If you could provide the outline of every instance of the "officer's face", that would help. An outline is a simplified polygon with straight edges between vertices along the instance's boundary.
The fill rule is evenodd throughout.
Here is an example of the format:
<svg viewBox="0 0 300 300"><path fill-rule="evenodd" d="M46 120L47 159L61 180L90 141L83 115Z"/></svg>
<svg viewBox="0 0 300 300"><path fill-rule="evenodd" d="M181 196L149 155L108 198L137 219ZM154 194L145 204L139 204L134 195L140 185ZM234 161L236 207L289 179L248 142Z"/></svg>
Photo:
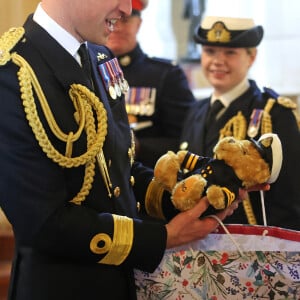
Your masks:
<svg viewBox="0 0 300 300"><path fill-rule="evenodd" d="M88 41L98 44L105 44L108 36L113 29L115 21L123 16L130 15L131 11L131 0L73 0L42 0L42 6L47 14L51 16L55 21L76 38L79 42Z"/></svg>
<svg viewBox="0 0 300 300"><path fill-rule="evenodd" d="M201 64L202 68L205 75L208 80L215 90L216 95L222 94L230 90L242 81L247 75L249 69L253 63L255 59L256 55L256 49L234 48L221 47L211 46L202 46Z"/></svg>
<svg viewBox="0 0 300 300"><path fill-rule="evenodd" d="M125 18L123 18L116 23L114 30L110 35L107 41L106 45L113 51L116 56L120 56L133 50L137 43L137 34L139 30L142 20L139 16L132 16Z"/></svg>

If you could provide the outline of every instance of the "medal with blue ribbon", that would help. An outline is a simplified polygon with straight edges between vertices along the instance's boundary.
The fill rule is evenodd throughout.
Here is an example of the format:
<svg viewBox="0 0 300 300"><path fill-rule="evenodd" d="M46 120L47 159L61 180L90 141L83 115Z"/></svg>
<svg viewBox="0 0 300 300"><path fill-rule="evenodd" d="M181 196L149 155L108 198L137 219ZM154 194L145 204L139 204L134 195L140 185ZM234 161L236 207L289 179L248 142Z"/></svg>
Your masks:
<svg viewBox="0 0 300 300"><path fill-rule="evenodd" d="M249 125L247 133L249 137L254 138L258 133L260 127L261 119L263 114L263 110L259 109L254 109L252 112Z"/></svg>
<svg viewBox="0 0 300 300"><path fill-rule="evenodd" d="M98 69L102 78L104 84L106 89L108 92L110 96L113 100L115 100L117 99L117 95L114 88L112 84L112 79L108 70L107 67L106 63L102 64L98 64Z"/></svg>
<svg viewBox="0 0 300 300"><path fill-rule="evenodd" d="M115 72L114 71L112 63L112 60L109 61L105 63L107 67L111 80L112 84L113 87L117 96L120 97L121 95L121 91L119 86L117 82L117 76Z"/></svg>
<svg viewBox="0 0 300 300"><path fill-rule="evenodd" d="M120 85L121 88L123 93L127 93L129 89L129 85L127 81L124 77L124 74L121 68L117 59L118 58L114 58L113 61L115 68L116 66L117 72L121 82Z"/></svg>

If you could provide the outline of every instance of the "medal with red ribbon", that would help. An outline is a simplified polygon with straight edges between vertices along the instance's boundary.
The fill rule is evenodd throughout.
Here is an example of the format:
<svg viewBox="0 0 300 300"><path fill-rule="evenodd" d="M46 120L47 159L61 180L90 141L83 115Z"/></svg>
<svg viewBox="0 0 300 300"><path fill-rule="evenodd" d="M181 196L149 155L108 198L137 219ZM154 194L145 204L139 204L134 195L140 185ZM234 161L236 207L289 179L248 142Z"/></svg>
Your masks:
<svg viewBox="0 0 300 300"><path fill-rule="evenodd" d="M113 86L112 79L112 78L108 69L106 63L102 64L98 64L98 69L102 78L104 84L106 89L108 92L111 98L115 100L117 99L117 95Z"/></svg>
<svg viewBox="0 0 300 300"><path fill-rule="evenodd" d="M129 89L129 85L127 81L124 77L124 74L121 68L117 59L118 58L114 58L113 61L114 65L116 69L121 83L120 85L123 93L127 93Z"/></svg>
<svg viewBox="0 0 300 300"><path fill-rule="evenodd" d="M155 110L156 88L146 87L131 87L128 93L125 94L125 100L127 113L134 115L147 116L152 116Z"/></svg>
<svg viewBox="0 0 300 300"><path fill-rule="evenodd" d="M112 99L115 100L123 94L127 93L129 89L129 86L127 81L124 77L123 71L122 70L117 59L118 58L114 58L110 60L101 64L98 64L98 69L103 82L107 91Z"/></svg>
<svg viewBox="0 0 300 300"><path fill-rule="evenodd" d="M112 63L112 60L109 61L104 64L106 65L109 72L110 77L112 82L112 85L114 89L117 96L120 97L121 95L121 91L117 81L117 75L114 71Z"/></svg>
<svg viewBox="0 0 300 300"><path fill-rule="evenodd" d="M248 129L247 133L249 137L254 138L258 133L261 121L262 116L263 114L263 110L259 109L254 109L252 112Z"/></svg>

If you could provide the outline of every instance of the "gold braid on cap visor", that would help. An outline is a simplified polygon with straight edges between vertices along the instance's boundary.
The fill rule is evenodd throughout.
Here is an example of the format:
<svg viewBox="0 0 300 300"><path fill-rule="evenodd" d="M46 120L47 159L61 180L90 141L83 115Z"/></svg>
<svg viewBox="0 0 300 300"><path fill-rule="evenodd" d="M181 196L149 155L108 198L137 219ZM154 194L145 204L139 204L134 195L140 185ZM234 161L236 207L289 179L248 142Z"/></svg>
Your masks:
<svg viewBox="0 0 300 300"><path fill-rule="evenodd" d="M222 22L218 22L213 25L212 29L207 32L207 40L210 42L217 42L226 43L230 42L231 38L231 35L229 31L227 30Z"/></svg>

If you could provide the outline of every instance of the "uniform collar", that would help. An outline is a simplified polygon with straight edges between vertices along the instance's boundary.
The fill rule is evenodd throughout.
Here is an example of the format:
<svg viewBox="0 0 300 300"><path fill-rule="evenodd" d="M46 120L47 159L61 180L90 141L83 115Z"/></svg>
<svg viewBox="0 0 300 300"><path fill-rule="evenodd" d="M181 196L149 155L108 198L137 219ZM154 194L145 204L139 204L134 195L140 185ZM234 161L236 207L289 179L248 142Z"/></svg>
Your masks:
<svg viewBox="0 0 300 300"><path fill-rule="evenodd" d="M215 100L219 99L225 107L226 108L236 99L240 96L247 91L250 86L250 84L246 76L239 84L232 89L226 93L221 95L222 96L216 96L213 94L211 98L211 104L214 103Z"/></svg>
<svg viewBox="0 0 300 300"><path fill-rule="evenodd" d="M119 62L122 67L126 67L130 65L139 57L143 54L143 52L139 44L137 44L135 48L131 51L125 54L118 57Z"/></svg>

